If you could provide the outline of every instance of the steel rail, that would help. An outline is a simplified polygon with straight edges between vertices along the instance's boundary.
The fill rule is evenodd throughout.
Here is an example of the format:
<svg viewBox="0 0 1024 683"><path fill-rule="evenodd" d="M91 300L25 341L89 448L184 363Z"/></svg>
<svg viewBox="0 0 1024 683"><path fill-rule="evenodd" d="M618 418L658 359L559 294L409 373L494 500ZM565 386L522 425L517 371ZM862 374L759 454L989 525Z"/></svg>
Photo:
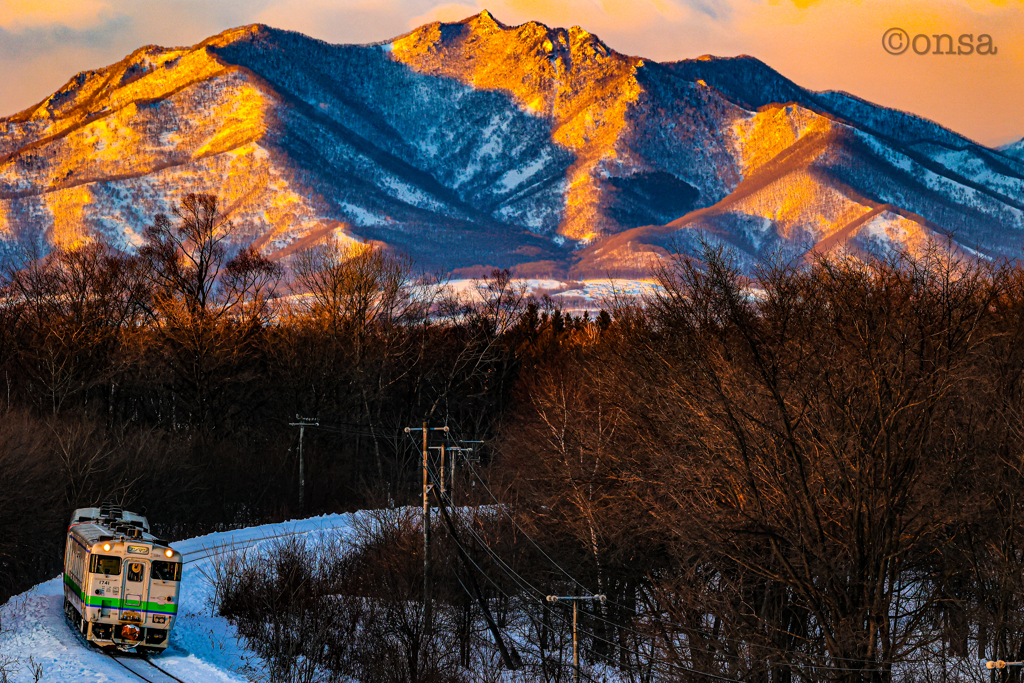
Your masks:
<svg viewBox="0 0 1024 683"><path fill-rule="evenodd" d="M139 679L148 683L165 683L166 680L170 680L176 683L187 683L187 682L175 676L158 666L154 664L145 657L132 657L118 656L108 652L104 652L105 655ZM134 661L143 662L159 672L158 680L152 680L124 662L127 661Z"/></svg>

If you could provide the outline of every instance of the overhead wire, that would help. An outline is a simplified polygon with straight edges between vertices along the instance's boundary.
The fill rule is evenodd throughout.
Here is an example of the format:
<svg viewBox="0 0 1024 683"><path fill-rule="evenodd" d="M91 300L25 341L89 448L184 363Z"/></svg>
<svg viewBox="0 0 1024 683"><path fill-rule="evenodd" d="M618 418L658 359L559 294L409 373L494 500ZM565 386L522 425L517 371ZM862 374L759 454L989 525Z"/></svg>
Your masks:
<svg viewBox="0 0 1024 683"><path fill-rule="evenodd" d="M471 471L484 490L506 517L512 522L515 527L531 544L539 552L557 569L577 586L587 592L592 592L558 563L528 534L492 492L471 461L465 458L464 463ZM803 668L866 672L884 672L886 669L848 668L817 664L800 664L791 662L777 665ZM647 617L664 624L686 631L702 632L701 630L679 624L650 613ZM782 653L789 656L796 655L809 658L809 654L768 646L755 645L760 649ZM851 658L831 657L836 661L870 664L877 667L878 661ZM703 634L748 647L752 646L750 642L704 633ZM628 612L634 612L632 608L608 599L607 602ZM732 657L743 659L738 655L730 655L726 653L703 650L704 652L718 656ZM633 629L614 623L595 615L596 618L618 627L626 628L640 635L645 635ZM448 438L454 440L450 430L446 433Z"/></svg>
<svg viewBox="0 0 1024 683"><path fill-rule="evenodd" d="M543 600L545 593L516 571L496 553L487 541L478 534L471 525L465 525L464 530L471 535L500 568L520 589L532 594L539 600ZM852 668L789 662L766 662L767 666L817 670L821 669L833 671L851 671L867 673L884 671L882 669ZM648 639L651 634L644 633L633 628L610 620L603 617L595 611L587 614L593 619L616 629L622 629ZM743 656L718 650L714 651L700 648L687 642L686 649L692 652L699 652L713 656L740 661L748 661ZM622 643L616 643L590 631L584 631L587 635L614 648L619 648L638 656L643 654L625 647ZM498 587L475 561L473 563L497 589ZM429 472L434 481L438 481L437 472L428 465ZM448 494L443 495L454 508L454 503ZM707 674L693 669L692 673ZM674 663L667 663L673 666L682 666ZM511 598L506 592L502 591L505 596ZM442 494L438 494L440 500Z"/></svg>
<svg viewBox="0 0 1024 683"><path fill-rule="evenodd" d="M462 550L466 558L494 587L498 591L511 601L513 598L492 580L490 576L473 560L467 549L461 543L458 538L453 536L452 539ZM458 572L453 572L460 586L467 595L471 601L476 599L470 592L462 580L458 575ZM597 682L584 671L582 669L580 673L590 680ZM522 650L522 643L517 643L515 646ZM477 638L482 642L486 642L481 638Z"/></svg>
<svg viewBox="0 0 1024 683"><path fill-rule="evenodd" d="M511 595L500 586L494 580L477 562L457 538L453 536L453 540L463 551L464 555L483 577L502 595L510 601L515 600L515 596ZM542 592L509 568L503 570L521 589L534 593L539 597L544 596ZM603 642L613 647L618 647L637 656L646 656L603 638L585 629L577 627L577 631L596 640ZM505 564L500 558L493 554L493 551L486 542L479 538L471 528L465 527L467 531L476 538L479 544L500 563ZM677 667L688 672L728 681L735 683L734 679L725 679L716 675L689 669L666 661L664 664ZM547 610L564 624L569 625L568 620L560 615L542 601L538 601L542 608ZM427 467L430 478L436 483L439 479L436 471L428 462ZM436 487L434 493L440 501L442 495ZM449 500L453 509L455 505L445 493L443 496Z"/></svg>
<svg viewBox="0 0 1024 683"><path fill-rule="evenodd" d="M523 590L536 596L541 607L547 610L564 624L569 625L567 618L561 616L543 600L544 592L537 588L513 569L496 554L486 541L477 534L470 525L463 528L474 537L478 543L499 565L507 576ZM717 680L730 681L734 683L736 679L727 678L720 675L694 669L678 663L662 660L659 665L684 672ZM640 659L649 655L630 649L621 643L613 642L587 629L577 626L577 631L597 641L630 653ZM510 600L514 598L498 585L469 554L457 538L453 538L473 565L497 591ZM437 472L428 464L428 472L435 482L438 482ZM455 507L448 494L440 494L435 488L438 499L441 500L442 495ZM622 626L603 619L602 621L616 627ZM721 657L723 653L708 653ZM640 635L646 635L638 632L632 631ZM790 663L783 666L792 666Z"/></svg>

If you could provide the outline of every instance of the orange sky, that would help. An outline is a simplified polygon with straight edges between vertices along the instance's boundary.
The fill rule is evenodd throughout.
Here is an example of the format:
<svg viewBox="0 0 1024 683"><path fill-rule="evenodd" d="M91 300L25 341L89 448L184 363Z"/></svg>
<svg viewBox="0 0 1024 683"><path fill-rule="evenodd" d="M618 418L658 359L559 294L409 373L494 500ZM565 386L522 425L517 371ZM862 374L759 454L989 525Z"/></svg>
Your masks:
<svg viewBox="0 0 1024 683"><path fill-rule="evenodd" d="M255 22L296 30L333 42L370 42L390 38L433 19L460 19L486 7L502 22L514 24L533 19L555 26L582 25L617 50L657 60L675 60L703 55L753 54L800 84L815 89L842 89L871 101L921 114L985 144L997 145L1024 138L1024 0L968 0L964 2L856 0L513 0L464 0L454 3L425 0L66 0L1 0L0 5L0 115L11 114L46 97L79 71L112 63L143 44L181 45L193 43L232 26ZM903 28L909 36L943 33L952 36L990 34L997 51L996 55L917 55L911 50L897 57L884 52L881 36L890 28Z"/></svg>

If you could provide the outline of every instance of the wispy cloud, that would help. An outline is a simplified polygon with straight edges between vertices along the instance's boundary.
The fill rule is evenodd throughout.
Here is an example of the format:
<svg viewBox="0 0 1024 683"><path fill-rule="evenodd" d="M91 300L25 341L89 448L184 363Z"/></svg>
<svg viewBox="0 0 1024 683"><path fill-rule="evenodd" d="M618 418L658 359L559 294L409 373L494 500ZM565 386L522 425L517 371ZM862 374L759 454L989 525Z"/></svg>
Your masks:
<svg viewBox="0 0 1024 683"><path fill-rule="evenodd" d="M18 32L33 28L53 26L73 27L77 29L89 28L102 22L109 17L111 10L109 3L102 0L76 0L70 3L65 0L4 0L0 5L0 27L9 32Z"/></svg>
<svg viewBox="0 0 1024 683"><path fill-rule="evenodd" d="M11 113L49 95L77 71L112 63L143 44L181 45L195 43L226 28L257 22L298 31L332 42L362 43L389 39L430 20L457 21L486 8L508 25L534 20L553 26L581 25L619 51L665 62L708 54L753 54L800 84L817 89L841 89L873 101L918 113L982 141L995 144L1024 136L1024 102L1018 94L1024 77L1024 0L603 0L145 0L0 0L0 113ZM1001 52L995 57L891 56L882 50L881 35L894 25L912 32L992 33Z"/></svg>

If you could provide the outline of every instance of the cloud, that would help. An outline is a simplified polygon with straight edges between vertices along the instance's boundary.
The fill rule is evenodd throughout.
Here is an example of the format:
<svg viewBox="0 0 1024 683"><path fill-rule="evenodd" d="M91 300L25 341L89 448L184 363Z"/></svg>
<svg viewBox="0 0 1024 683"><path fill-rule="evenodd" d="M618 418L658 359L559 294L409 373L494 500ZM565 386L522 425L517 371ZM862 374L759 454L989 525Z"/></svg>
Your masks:
<svg viewBox="0 0 1024 683"><path fill-rule="evenodd" d="M52 26L62 26L78 29L90 28L103 22L110 15L110 5L102 0L75 0L72 4L62 0L4 0L0 5L0 28L14 33L37 27Z"/></svg>
<svg viewBox="0 0 1024 683"><path fill-rule="evenodd" d="M1024 79L1024 0L771 0L54 0L0 0L0 115L12 113L46 97L78 71L116 62L134 49L147 44L188 45L235 26L260 22L341 44L385 41L432 20L455 21L488 9L500 21L513 25L535 20L553 27L583 26L618 51L658 61L672 61L706 55L752 54L801 85L816 89L842 89L871 101L921 114L982 142L997 144L1024 135L1024 105L1018 84ZM900 27L911 33L991 33L1000 52L992 58L941 56L887 55L882 48L881 35L890 27Z"/></svg>
<svg viewBox="0 0 1024 683"><path fill-rule="evenodd" d="M426 14L437 2L433 0L273 0L250 19L279 28L297 31L331 42L340 43L364 43L384 41L409 31L409 18Z"/></svg>
<svg viewBox="0 0 1024 683"><path fill-rule="evenodd" d="M455 22L476 14L482 9L478 6L459 3L448 3L431 8L427 13L417 16L409 18L408 23L409 28L414 28L421 25L435 21L448 22Z"/></svg>

